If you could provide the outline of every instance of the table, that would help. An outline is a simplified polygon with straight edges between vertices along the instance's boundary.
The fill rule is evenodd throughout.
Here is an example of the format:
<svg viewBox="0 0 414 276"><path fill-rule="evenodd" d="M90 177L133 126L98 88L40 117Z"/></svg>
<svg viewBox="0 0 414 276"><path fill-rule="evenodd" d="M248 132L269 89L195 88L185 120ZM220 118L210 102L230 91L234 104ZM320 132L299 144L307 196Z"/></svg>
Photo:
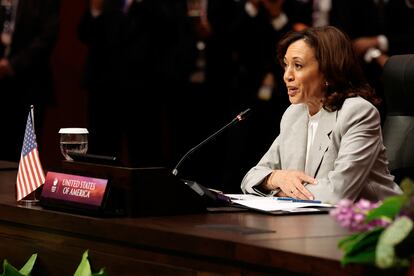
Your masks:
<svg viewBox="0 0 414 276"><path fill-rule="evenodd" d="M307 215L275 216L249 212L207 213L161 217L117 218L98 218L48 210L38 206L32 207L21 207L16 204L14 190L16 171L9 169L0 171L0 260L6 258L19 269L33 253L38 253L34 275L73 275L80 261L83 252L88 249L94 271L104 266L109 275L201 275L268 275L300 275L304 274L331 275L362 275L374 271L378 274L375 268L355 265L341 267L339 260L343 254L336 248L339 239L350 233L342 228L327 214Z"/></svg>

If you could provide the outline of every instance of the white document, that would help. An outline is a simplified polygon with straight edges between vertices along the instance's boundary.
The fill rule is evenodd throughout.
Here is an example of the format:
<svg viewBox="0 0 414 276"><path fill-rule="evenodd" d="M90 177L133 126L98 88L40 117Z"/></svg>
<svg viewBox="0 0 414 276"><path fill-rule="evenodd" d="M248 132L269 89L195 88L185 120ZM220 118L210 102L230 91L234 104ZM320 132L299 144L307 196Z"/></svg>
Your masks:
<svg viewBox="0 0 414 276"><path fill-rule="evenodd" d="M296 202L285 200L278 200L277 197L260 197L252 195L243 195L225 194L232 199L233 204L240 205L249 209L253 209L261 211L270 212L280 211L291 212L315 212L323 210L326 211L327 208L331 208L335 207L334 205L322 203L306 202Z"/></svg>
<svg viewBox="0 0 414 276"><path fill-rule="evenodd" d="M266 197L261 197L256 195L250 194L224 194L228 197L233 200L239 200L256 199L266 199Z"/></svg>

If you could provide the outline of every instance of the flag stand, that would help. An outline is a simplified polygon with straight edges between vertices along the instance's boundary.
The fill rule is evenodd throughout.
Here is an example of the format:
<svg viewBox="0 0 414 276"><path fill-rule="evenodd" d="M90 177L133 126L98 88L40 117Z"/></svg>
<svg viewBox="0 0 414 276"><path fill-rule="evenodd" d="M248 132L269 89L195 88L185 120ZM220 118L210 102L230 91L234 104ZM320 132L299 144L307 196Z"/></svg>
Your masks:
<svg viewBox="0 0 414 276"><path fill-rule="evenodd" d="M17 204L21 206L29 207L34 206L39 204L39 200L36 194L38 190L36 188L36 190L32 192L32 193L28 195L24 198L19 201L17 201Z"/></svg>

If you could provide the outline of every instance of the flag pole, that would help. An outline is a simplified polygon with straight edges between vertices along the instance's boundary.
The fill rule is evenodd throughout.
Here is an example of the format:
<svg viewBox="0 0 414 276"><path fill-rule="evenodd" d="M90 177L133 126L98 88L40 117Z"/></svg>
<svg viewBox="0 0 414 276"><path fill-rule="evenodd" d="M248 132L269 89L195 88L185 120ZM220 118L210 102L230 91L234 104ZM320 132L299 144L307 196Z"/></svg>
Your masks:
<svg viewBox="0 0 414 276"><path fill-rule="evenodd" d="M30 112L32 124L33 130L35 134L35 130L34 115L34 105L30 105Z"/></svg>
<svg viewBox="0 0 414 276"><path fill-rule="evenodd" d="M32 124L33 132L36 136L35 128L34 113L34 104L30 105L30 112ZM32 202L29 204L34 204L34 205L38 204L39 201L36 196L36 188L32 193L30 197L29 195L29 200Z"/></svg>

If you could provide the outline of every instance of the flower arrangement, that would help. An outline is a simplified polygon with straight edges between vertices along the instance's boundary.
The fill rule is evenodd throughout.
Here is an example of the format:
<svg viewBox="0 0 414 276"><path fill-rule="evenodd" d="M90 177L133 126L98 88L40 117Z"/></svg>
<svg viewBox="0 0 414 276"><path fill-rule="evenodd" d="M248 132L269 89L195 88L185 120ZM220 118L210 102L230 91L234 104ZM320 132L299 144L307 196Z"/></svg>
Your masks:
<svg viewBox="0 0 414 276"><path fill-rule="evenodd" d="M414 182L409 179L404 179L401 184L404 194L386 198L383 202L373 203L367 200L362 199L355 203L348 200L344 200L340 201L337 207L331 211L331 215L338 221L340 225L355 233L339 241L338 246L344 253L341 262L344 265L351 263L372 264L382 269L398 267L408 267L413 264L414 256Z"/></svg>

